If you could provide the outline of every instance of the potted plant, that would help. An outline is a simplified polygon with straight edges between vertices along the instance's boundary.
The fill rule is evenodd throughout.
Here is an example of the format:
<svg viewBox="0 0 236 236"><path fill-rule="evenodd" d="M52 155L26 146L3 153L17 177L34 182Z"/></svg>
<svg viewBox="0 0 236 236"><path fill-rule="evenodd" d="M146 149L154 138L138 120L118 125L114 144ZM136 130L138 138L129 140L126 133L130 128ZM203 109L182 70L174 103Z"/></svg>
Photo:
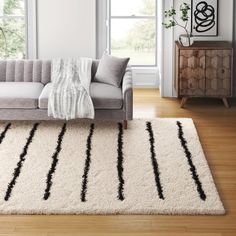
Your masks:
<svg viewBox="0 0 236 236"><path fill-rule="evenodd" d="M180 19L182 22L181 24L177 19L176 21L176 16L177 14L175 9L173 8L172 8L169 10L165 11L165 18L169 20L168 21L163 23L164 27L167 29L169 29L176 26L183 28L186 34L181 34L179 37L179 41L182 46L188 47L192 45L194 41L191 32L189 32L188 28L189 16L189 12L191 9L189 4L185 3L182 3L180 7Z"/></svg>

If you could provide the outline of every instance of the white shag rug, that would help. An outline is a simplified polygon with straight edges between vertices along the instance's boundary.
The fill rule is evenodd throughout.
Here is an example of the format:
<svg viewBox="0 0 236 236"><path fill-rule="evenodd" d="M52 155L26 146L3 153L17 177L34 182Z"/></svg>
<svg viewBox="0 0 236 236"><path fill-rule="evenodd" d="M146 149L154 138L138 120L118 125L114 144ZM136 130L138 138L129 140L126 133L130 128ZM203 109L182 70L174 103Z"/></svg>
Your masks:
<svg viewBox="0 0 236 236"><path fill-rule="evenodd" d="M226 213L217 191L194 125L192 119L155 119L153 120L136 120L129 122L128 130L123 130L122 123L108 122L91 123L85 122L70 122L66 123L54 122L44 122L38 123L24 122L0 123L0 214L189 214L193 215L202 214L218 215Z"/></svg>

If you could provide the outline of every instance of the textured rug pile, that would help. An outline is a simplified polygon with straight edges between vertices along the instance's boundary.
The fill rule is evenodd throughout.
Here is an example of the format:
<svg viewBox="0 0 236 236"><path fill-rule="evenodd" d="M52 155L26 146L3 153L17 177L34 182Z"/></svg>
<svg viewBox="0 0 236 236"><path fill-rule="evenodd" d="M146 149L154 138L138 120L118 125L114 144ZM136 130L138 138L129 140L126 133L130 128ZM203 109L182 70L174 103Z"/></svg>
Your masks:
<svg viewBox="0 0 236 236"><path fill-rule="evenodd" d="M129 123L128 130L124 130L121 123L109 122L92 123L86 122L70 122L66 123L54 122L43 122L38 123L22 122L0 122L0 214L7 214L194 214L224 214L225 211L216 188L206 160L192 119L156 119L154 120L135 120Z"/></svg>

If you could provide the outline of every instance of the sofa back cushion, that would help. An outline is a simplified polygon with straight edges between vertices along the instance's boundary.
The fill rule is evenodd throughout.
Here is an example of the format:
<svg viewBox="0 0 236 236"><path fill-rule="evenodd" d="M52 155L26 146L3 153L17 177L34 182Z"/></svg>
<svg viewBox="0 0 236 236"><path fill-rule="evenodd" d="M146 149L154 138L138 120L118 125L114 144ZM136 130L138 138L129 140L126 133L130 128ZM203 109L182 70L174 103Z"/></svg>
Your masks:
<svg viewBox="0 0 236 236"><path fill-rule="evenodd" d="M0 63L0 81L3 82L40 82L44 84L46 84L50 82L51 78L51 61L33 60L1 60Z"/></svg>
<svg viewBox="0 0 236 236"><path fill-rule="evenodd" d="M44 84L51 82L51 61L49 60L0 60L0 82L40 82ZM92 80L93 80L98 68L99 62L98 60L93 60L92 67Z"/></svg>

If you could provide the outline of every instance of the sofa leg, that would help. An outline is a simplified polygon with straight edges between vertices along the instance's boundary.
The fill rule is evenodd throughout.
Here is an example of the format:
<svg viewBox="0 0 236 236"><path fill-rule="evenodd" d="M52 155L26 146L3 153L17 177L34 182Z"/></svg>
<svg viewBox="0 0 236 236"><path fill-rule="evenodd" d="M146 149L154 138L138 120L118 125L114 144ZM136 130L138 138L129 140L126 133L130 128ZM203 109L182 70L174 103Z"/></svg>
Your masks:
<svg viewBox="0 0 236 236"><path fill-rule="evenodd" d="M128 121L126 120L123 121L123 126L125 130L128 128Z"/></svg>

